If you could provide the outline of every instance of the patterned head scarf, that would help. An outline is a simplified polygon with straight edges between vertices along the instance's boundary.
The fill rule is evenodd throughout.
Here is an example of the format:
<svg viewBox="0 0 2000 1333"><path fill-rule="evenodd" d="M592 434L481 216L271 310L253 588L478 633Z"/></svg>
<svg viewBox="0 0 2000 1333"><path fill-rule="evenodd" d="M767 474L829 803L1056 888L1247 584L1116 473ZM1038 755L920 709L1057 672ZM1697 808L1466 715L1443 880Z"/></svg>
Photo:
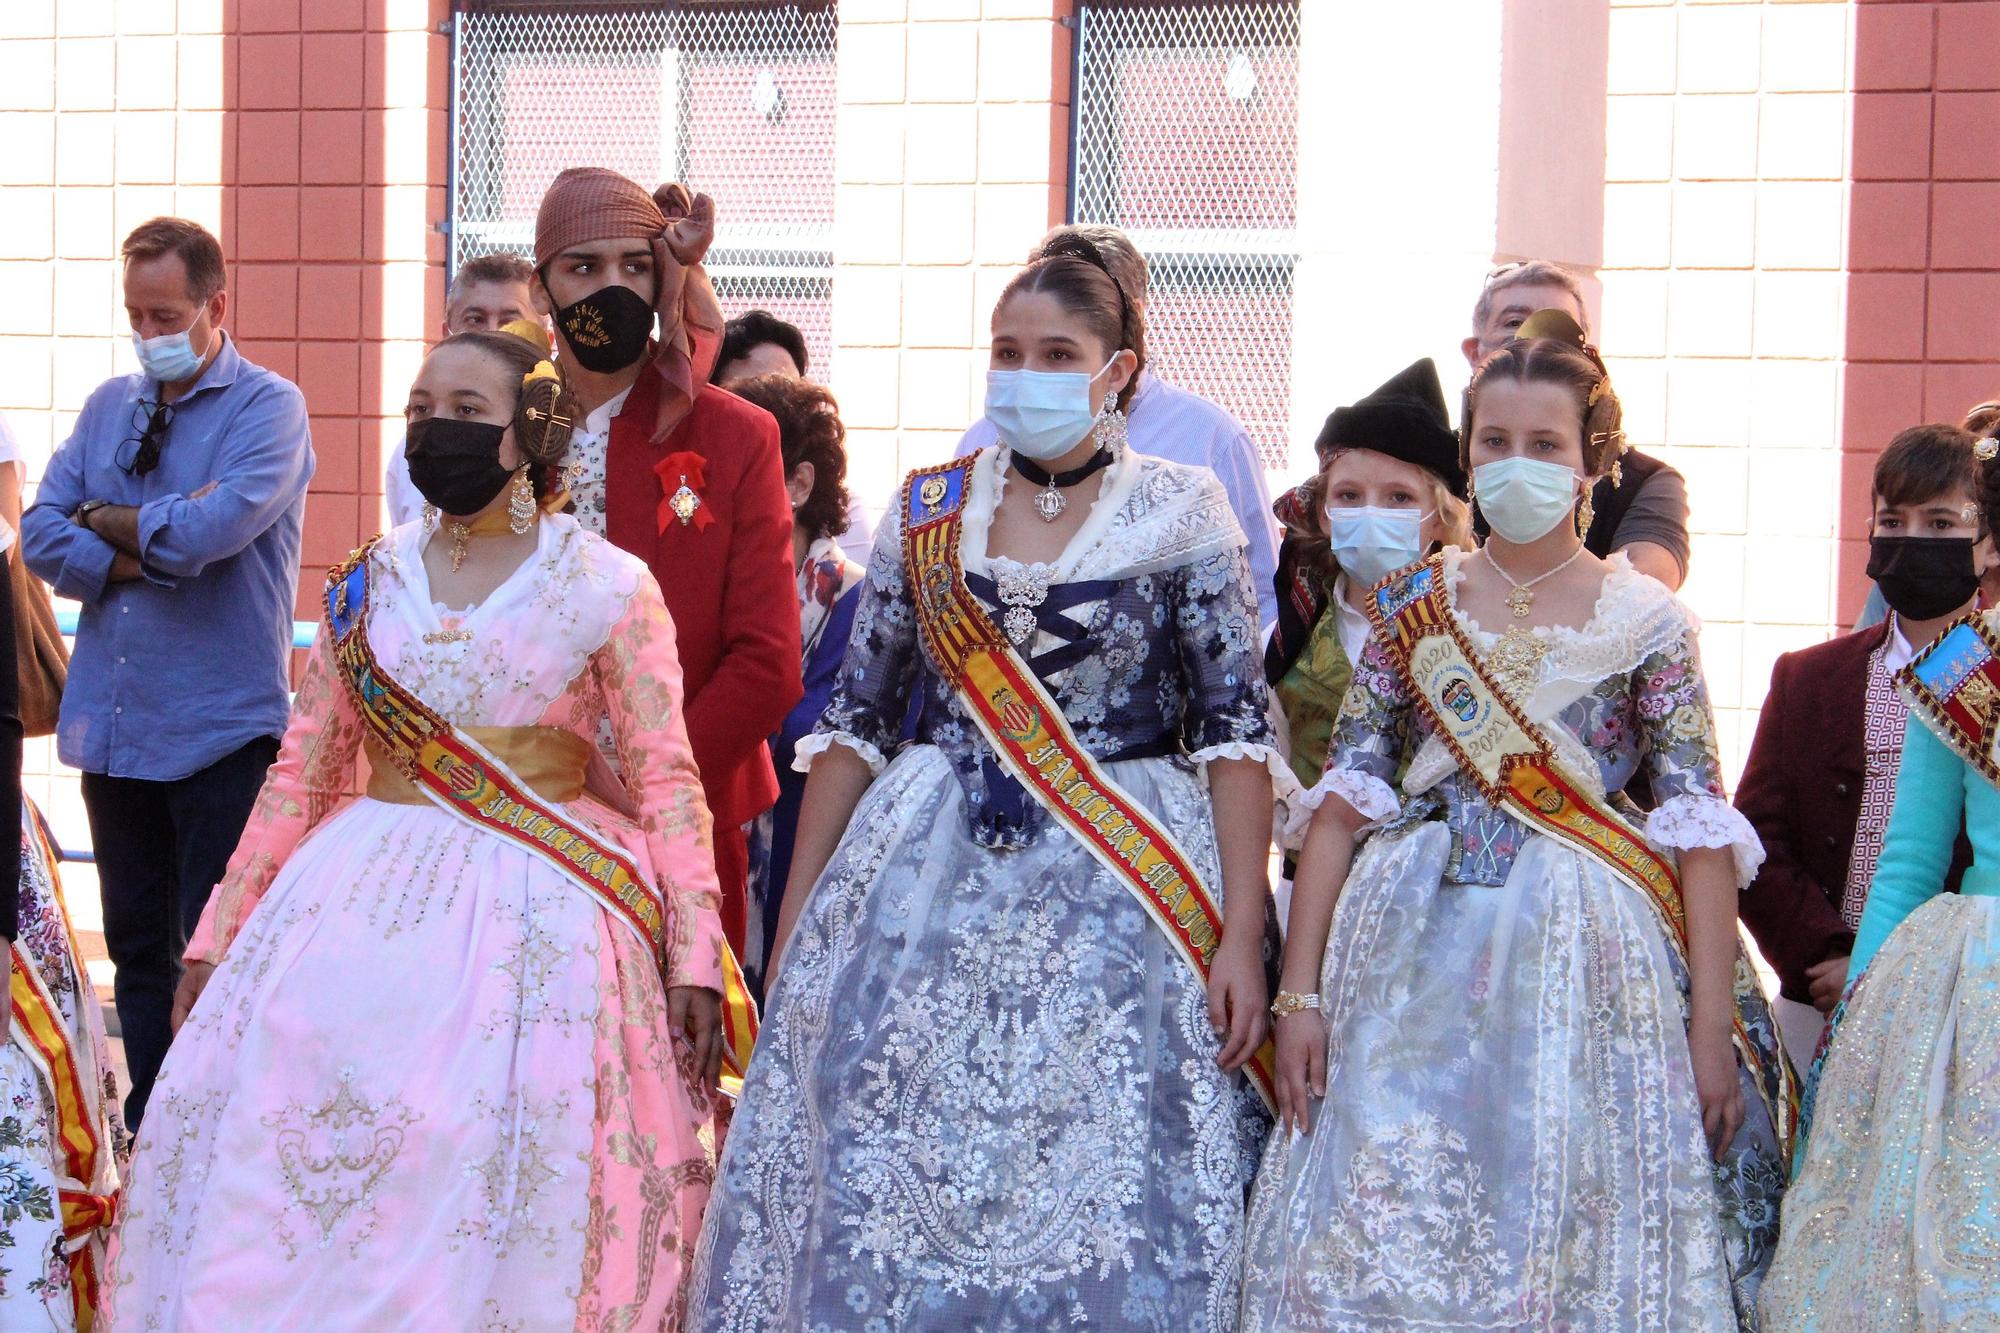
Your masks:
<svg viewBox="0 0 2000 1333"><path fill-rule="evenodd" d="M536 221L535 262L540 270L565 249L607 239L641 238L649 240L654 259L656 287L654 306L660 321L660 341L651 366L663 381L652 441L662 440L686 415L700 386L707 382L719 351L725 322L713 288L701 263L714 235L714 203L707 194L692 194L681 183L664 184L650 195L629 179L604 168L573 168L561 172L543 198Z"/></svg>

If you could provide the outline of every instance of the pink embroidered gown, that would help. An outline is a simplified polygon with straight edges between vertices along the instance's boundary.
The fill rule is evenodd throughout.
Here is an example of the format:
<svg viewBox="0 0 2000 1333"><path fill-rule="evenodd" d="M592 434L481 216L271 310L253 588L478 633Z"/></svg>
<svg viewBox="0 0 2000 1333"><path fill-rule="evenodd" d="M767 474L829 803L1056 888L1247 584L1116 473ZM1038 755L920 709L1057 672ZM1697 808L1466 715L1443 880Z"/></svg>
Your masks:
<svg viewBox="0 0 2000 1333"><path fill-rule="evenodd" d="M681 680L670 619L646 567L563 517L543 521L537 552L477 608L453 617L434 605L420 556L426 535L417 523L394 529L371 555L367 635L386 671L459 726L564 727L594 742L607 716L631 819L591 793L561 808L626 849L666 892L669 938L665 973L639 937L551 865L437 807L348 798L363 726L322 633L309 661L282 750L187 956L220 964L170 1053L144 1123L111 1262L111 1327L132 1329L513 1330L676 1328L713 1164L698 1135L710 1108L689 1077L687 1044L668 1033L666 985L720 986L720 940L709 818L681 719ZM621 791L607 768L594 774L591 791Z"/></svg>

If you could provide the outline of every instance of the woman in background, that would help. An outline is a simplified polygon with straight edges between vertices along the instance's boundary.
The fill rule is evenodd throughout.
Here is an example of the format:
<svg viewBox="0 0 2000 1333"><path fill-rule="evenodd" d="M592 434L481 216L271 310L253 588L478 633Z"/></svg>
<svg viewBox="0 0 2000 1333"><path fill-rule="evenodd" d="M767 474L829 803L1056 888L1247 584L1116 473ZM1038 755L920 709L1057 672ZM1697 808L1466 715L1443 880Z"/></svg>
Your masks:
<svg viewBox="0 0 2000 1333"><path fill-rule="evenodd" d="M786 373L770 373L732 383L731 391L771 413L778 423L786 486L793 513L793 560L797 574L804 695L769 744L780 791L775 806L755 821L750 835L749 954L744 965L759 996L775 933L807 776L792 767L797 746L812 730L831 700L859 600L865 569L845 555L839 540L849 527L845 432L834 397L825 387Z"/></svg>

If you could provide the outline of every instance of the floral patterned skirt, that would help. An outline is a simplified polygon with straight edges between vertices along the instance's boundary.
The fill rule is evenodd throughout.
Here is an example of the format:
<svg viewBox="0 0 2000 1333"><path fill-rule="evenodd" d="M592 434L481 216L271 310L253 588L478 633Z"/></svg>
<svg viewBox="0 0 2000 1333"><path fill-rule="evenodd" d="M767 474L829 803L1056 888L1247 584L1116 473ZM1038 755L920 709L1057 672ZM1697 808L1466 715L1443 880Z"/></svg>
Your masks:
<svg viewBox="0 0 2000 1333"><path fill-rule="evenodd" d="M700 1138L709 1107L689 1090L686 1042L669 1032L658 967L644 943L546 861L438 809L362 800L327 821L295 850L237 936L169 1053L141 1132L112 1258L108 1326L135 1330L242 1329L367 1333L389 1330L677 1329L712 1161ZM621 846L642 846L635 828L588 800L567 808Z"/></svg>
<svg viewBox="0 0 2000 1333"><path fill-rule="evenodd" d="M1761 1300L1766 1324L1781 1330L1933 1330L2000 1327L2000 964L2000 899L1946 893L1930 900L1894 930L1851 993L1821 1069L1803 1166L1785 1202L1783 1238Z"/></svg>
<svg viewBox="0 0 2000 1333"><path fill-rule="evenodd" d="M787 943L748 1082L731 1126L697 1261L691 1317L695 1329L735 1331L1078 1328L1220 1333L1235 1328L1245 1194L1268 1123L1254 1091L1220 1070L1203 987L1133 898L1064 830L1049 827L1019 850L984 850L969 838L959 783L936 747L918 745L901 754L867 792ZM1207 883L1219 882L1211 816L1201 780L1161 758L1109 764L1113 779L1174 830Z"/></svg>
<svg viewBox="0 0 2000 1333"><path fill-rule="evenodd" d="M67 1175L57 1148L58 1123L53 1089L27 1053L17 1026L12 1040L0 1045L0 1330L72 1330L77 1326L71 1275L57 1193ZM56 869L51 863L37 813L25 800L17 944L32 957L51 997L94 1108L100 1152L99 1179L85 1184L106 1195L116 1189L119 1156L127 1146L98 1002L76 953ZM87 1238L86 1249L98 1274L103 1273L105 1237L100 1231Z"/></svg>
<svg viewBox="0 0 2000 1333"><path fill-rule="evenodd" d="M1784 1173L1772 1124L1746 1070L1744 1127L1717 1164L1705 1141L1685 1031L1688 978L1652 905L1603 867L1544 836L1527 839L1504 886L1467 886L1444 879L1452 835L1442 822L1373 838L1358 854L1332 923L1321 983L1331 1033L1326 1098L1306 1133L1272 1138L1251 1203L1242 1326L1244 1330L1537 1329L1553 1330L1726 1329L1754 1326L1757 1285L1774 1245ZM1777 1049L1769 1012L1745 1014L1754 1039Z"/></svg>

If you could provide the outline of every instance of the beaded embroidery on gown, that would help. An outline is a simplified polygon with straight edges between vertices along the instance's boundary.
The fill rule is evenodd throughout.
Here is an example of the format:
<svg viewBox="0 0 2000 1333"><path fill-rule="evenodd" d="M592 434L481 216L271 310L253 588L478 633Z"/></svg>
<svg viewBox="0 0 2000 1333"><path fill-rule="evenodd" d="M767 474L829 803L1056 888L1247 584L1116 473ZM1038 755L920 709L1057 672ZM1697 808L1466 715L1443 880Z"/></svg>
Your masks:
<svg viewBox="0 0 2000 1333"><path fill-rule="evenodd" d="M714 1333L783 1330L1123 1328L1174 1333L1235 1327L1245 1193L1269 1120L1242 1077L1220 1071L1203 988L1129 892L997 767L974 724L922 656L902 563L900 516L886 518L877 539L839 688L803 756L842 742L877 770L786 946L744 1095L731 1126L697 1264L694 1327ZM1213 758L1250 758L1285 773L1266 720L1257 611L1241 534L1212 475L1129 453L1111 466L1095 509L1059 561L1036 566L985 557L985 534L1006 462L989 449L970 479L963 550L969 585L1015 642L1114 781L1174 833L1219 901L1222 893L1210 805L1198 765ZM896 751L913 691L924 695L916 743Z"/></svg>
<svg viewBox="0 0 2000 1333"><path fill-rule="evenodd" d="M1330 1034L1327 1089L1304 1135L1274 1135L1253 1193L1242 1321L1244 1330L1535 1329L1724 1329L1753 1325L1757 1285L1774 1245L1783 1172L1777 1135L1745 1070L1745 1123L1719 1165L1709 1160L1685 1032L1688 977L1652 904L1600 863L1526 827L1479 795L1416 709L1381 643L1371 637L1347 693L1325 776L1306 803L1336 792L1376 824L1357 854L1332 924L1320 982ZM1733 847L1739 887L1763 857L1753 830L1725 801L1692 618L1664 587L1614 557L1590 625L1496 637L1459 614L1473 644L1554 742L1567 770L1596 785L1656 849ZM1619 794L1640 762L1649 762L1660 807L1643 817ZM1745 1014L1751 1037L1775 1055L1778 1041L1767 1009ZM1444 571L1455 590L1463 554L1449 551ZM1400 794L1390 785L1405 751L1413 754Z"/></svg>
<svg viewBox="0 0 2000 1333"><path fill-rule="evenodd" d="M551 863L434 805L347 798L364 725L322 632L311 653L282 750L189 952L221 962L169 1054L141 1134L113 1259L111 1327L353 1330L659 1328L677 1323L713 1163L700 1135L710 1115L685 1040L668 1029L666 985L720 986L716 892L707 810L682 723L680 674L668 612L646 567L559 515L543 518L537 551L469 615L439 618L424 569L421 525L396 528L370 554L366 634L384 669L458 727L559 728L592 742L608 717L622 773L555 807L617 845L665 889L669 938L664 960Z"/></svg>

